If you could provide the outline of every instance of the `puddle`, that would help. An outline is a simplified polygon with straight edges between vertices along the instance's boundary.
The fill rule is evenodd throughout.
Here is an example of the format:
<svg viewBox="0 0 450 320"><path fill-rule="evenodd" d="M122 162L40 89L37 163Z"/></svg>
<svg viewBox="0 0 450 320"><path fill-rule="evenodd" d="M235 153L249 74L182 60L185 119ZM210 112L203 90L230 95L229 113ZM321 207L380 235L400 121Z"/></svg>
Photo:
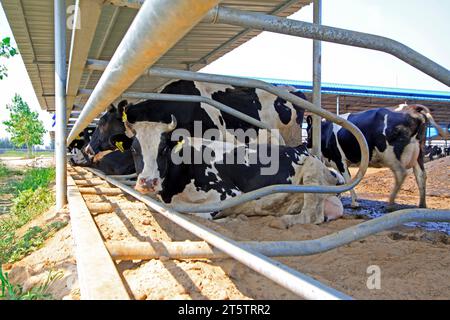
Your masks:
<svg viewBox="0 0 450 320"><path fill-rule="evenodd" d="M341 199L344 206L344 214L349 215L353 215L367 217L371 219L379 217L389 213L386 208L387 204L386 202L374 200L359 199L360 208L354 209L350 207L351 203L351 197L342 197ZM450 223L444 222L410 222L403 225L414 228L420 228L429 231L435 231L442 232L450 236ZM417 208L416 206L410 205L406 205L398 204L398 210L405 209Z"/></svg>

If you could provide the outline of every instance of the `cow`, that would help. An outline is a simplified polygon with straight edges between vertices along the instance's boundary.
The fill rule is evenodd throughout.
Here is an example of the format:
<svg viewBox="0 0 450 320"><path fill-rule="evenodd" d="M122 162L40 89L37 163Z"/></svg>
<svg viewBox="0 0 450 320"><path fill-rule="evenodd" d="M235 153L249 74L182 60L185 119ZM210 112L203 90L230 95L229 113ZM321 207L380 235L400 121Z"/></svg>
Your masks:
<svg viewBox="0 0 450 320"><path fill-rule="evenodd" d="M136 148L137 140L128 138L125 134L116 134L110 138L110 144L116 146L114 150L101 151L93 156L89 156L83 149L77 152L82 155L79 159L72 158L71 161L74 165L90 167L100 170L108 175L126 175L142 171L142 161L138 153L133 149L133 144Z"/></svg>
<svg viewBox="0 0 450 320"><path fill-rule="evenodd" d="M161 122L170 123L172 115L176 117L179 128L186 128L193 134L195 122L201 122L203 131L213 128L218 128L223 131L227 129L244 129L256 127L204 103L147 100L137 104L128 104L126 100L120 102L117 109L112 104L101 119L88 147L87 151L92 154L114 148L109 142L109 138L116 134L124 133L125 129L122 121L124 108L126 106L129 123L133 122L139 113L145 114L148 122ZM281 138L286 145L295 146L301 143L301 125L303 121L303 109L262 90L249 88L235 88L230 86L211 84L205 84L191 81L179 80L167 85L161 92L169 94L201 95L214 99L258 120L263 121L271 127L280 131ZM293 94L305 100L305 95L299 91L292 91Z"/></svg>
<svg viewBox="0 0 450 320"><path fill-rule="evenodd" d="M91 137L96 128L91 126L84 129L82 133L68 145L68 150L71 154L69 161L74 165L86 163L90 160L87 155L83 150L89 143Z"/></svg>
<svg viewBox="0 0 450 320"><path fill-rule="evenodd" d="M406 170L412 167L419 189L420 197L419 206L426 208L426 176L423 152L425 141L426 127L429 121L436 127L441 135L445 136L444 132L434 121L428 108L421 105L401 105L396 109L379 108L361 112L344 114L340 116L357 126L363 134L368 144L370 165L387 167L391 169L395 178L395 185L390 195L388 209L395 210L395 198L407 174ZM329 121L322 121L321 126L322 133L321 146L323 158L339 171L343 175L347 182L351 179L348 168L348 164L358 164L362 156L355 137L347 130ZM308 148L312 148L312 118L307 116ZM358 207L356 193L352 189L352 207Z"/></svg>
<svg viewBox="0 0 450 320"><path fill-rule="evenodd" d="M226 142L201 139L199 144L192 143L193 139L184 137L175 141L172 133L177 125L160 123L160 127L165 127L157 143L156 171L154 176L139 177L134 188L141 193L155 196L169 206L216 203L265 187L278 184L329 185L339 185L344 183L344 178L333 169L329 169L317 158L309 154L305 144L295 147L267 144L258 144L254 145L242 144L219 148L210 145L225 144ZM283 216L282 220L286 227L299 223L322 223L327 218L332 219L342 215L342 204L340 212L333 210L326 212L324 208L330 208L326 201L334 201L330 195L303 193L277 193L223 210L219 213L215 212L197 215L208 219L242 214L247 216L262 215ZM260 155L263 148L267 154L276 154L274 148L279 148L273 161L278 161L278 170L273 174L261 174L262 170L268 168L271 164L261 161ZM214 155L208 160L203 157L201 162L184 161L185 157L194 160L196 151L202 155L209 154ZM227 159L235 159L230 164Z"/></svg>
<svg viewBox="0 0 450 320"><path fill-rule="evenodd" d="M424 156L430 159L429 160L429 161L433 161L436 156L439 158L445 156L445 152L444 154L443 151L441 147L437 146L427 145L424 149Z"/></svg>

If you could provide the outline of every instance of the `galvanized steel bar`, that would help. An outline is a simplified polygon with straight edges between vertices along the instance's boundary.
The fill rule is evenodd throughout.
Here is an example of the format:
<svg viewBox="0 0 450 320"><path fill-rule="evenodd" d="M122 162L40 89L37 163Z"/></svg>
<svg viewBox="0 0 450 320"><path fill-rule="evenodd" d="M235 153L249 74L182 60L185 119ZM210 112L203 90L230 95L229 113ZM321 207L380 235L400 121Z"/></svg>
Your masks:
<svg viewBox="0 0 450 320"><path fill-rule="evenodd" d="M217 6L209 12L204 21L220 24L227 24L284 34L346 45L386 52L396 57L450 87L450 71L430 59L397 41L385 37L359 32L338 28L314 24L305 22L258 13L244 11L236 9L221 6Z"/></svg>
<svg viewBox="0 0 450 320"><path fill-rule="evenodd" d="M367 221L326 236L312 240L294 241L251 241L239 242L243 247L252 250L269 257L303 256L316 254L328 251L367 237L374 234L402 225L409 222L450 222L450 210L408 209L404 209ZM139 260L156 259L163 256L173 259L218 259L227 258L226 254L204 242L128 242L119 241L115 242L107 242L107 248L114 260Z"/></svg>
<svg viewBox="0 0 450 320"><path fill-rule="evenodd" d="M67 170L66 147L66 81L67 77L66 70L66 13L65 0L54 0L54 18L55 72L55 113L56 117L55 144L56 190L56 209L59 210L67 203Z"/></svg>
<svg viewBox="0 0 450 320"><path fill-rule="evenodd" d="M84 108L78 120L68 136L68 144L101 112L139 78L144 70L152 65L197 24L208 11L220 1L218 0L209 0L195 1L173 0L169 1L161 0L147 0L142 6L117 49Z"/></svg>
<svg viewBox="0 0 450 320"><path fill-rule="evenodd" d="M321 106L321 57L322 53L321 48L321 40L313 40L313 92L312 99L313 104L320 108ZM312 153L317 156L321 158L321 118L317 115L313 115L312 118L313 123L312 132ZM322 0L314 0L313 9L313 20L314 24L321 25L322 15Z"/></svg>
<svg viewBox="0 0 450 320"><path fill-rule="evenodd" d="M167 207L161 203L144 195L116 180L111 179L100 171L90 168L85 168L89 171L97 175L126 192L147 205L168 219L227 254L231 257L257 272L277 283L283 287L306 299L352 299L349 296L325 285L310 277L288 267L276 261L266 257L254 251L245 248L235 241L224 236L200 224L190 220L183 215Z"/></svg>

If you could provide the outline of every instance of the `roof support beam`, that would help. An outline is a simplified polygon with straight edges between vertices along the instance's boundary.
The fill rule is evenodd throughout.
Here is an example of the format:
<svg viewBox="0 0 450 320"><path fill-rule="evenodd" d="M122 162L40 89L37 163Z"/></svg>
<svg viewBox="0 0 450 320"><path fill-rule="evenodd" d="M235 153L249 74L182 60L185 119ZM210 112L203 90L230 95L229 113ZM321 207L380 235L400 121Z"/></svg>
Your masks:
<svg viewBox="0 0 450 320"><path fill-rule="evenodd" d="M103 0L77 0L76 5L73 27L69 61L67 85L66 87L67 103L67 113L69 115L73 107L74 102L76 98L90 49L100 17L102 8Z"/></svg>
<svg viewBox="0 0 450 320"><path fill-rule="evenodd" d="M68 144L100 113L140 77L143 71L151 66L196 25L211 8L218 4L219 0L188 1L178 0L165 1L161 0L147 0L142 6L99 81L68 138Z"/></svg>

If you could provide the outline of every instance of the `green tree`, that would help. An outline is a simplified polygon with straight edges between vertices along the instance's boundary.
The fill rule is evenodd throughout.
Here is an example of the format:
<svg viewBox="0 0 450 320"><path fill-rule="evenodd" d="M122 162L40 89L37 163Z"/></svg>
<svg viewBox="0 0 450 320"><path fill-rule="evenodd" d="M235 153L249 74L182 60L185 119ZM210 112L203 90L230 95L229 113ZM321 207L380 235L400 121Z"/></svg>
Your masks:
<svg viewBox="0 0 450 320"><path fill-rule="evenodd" d="M17 49L11 46L10 39L10 37L5 37L0 43L0 57L9 58L14 56L18 54ZM0 64L0 80L2 80L6 77L8 76L6 66L2 64Z"/></svg>
<svg viewBox="0 0 450 320"><path fill-rule="evenodd" d="M42 122L38 118L38 113L31 111L27 103L22 98L20 95L16 94L11 105L7 105L7 108L10 112L10 120L2 122L6 127L6 131L11 134L11 140L14 145L18 147L26 145L28 152L28 157L31 157L32 146L43 144L43 137L46 131Z"/></svg>

